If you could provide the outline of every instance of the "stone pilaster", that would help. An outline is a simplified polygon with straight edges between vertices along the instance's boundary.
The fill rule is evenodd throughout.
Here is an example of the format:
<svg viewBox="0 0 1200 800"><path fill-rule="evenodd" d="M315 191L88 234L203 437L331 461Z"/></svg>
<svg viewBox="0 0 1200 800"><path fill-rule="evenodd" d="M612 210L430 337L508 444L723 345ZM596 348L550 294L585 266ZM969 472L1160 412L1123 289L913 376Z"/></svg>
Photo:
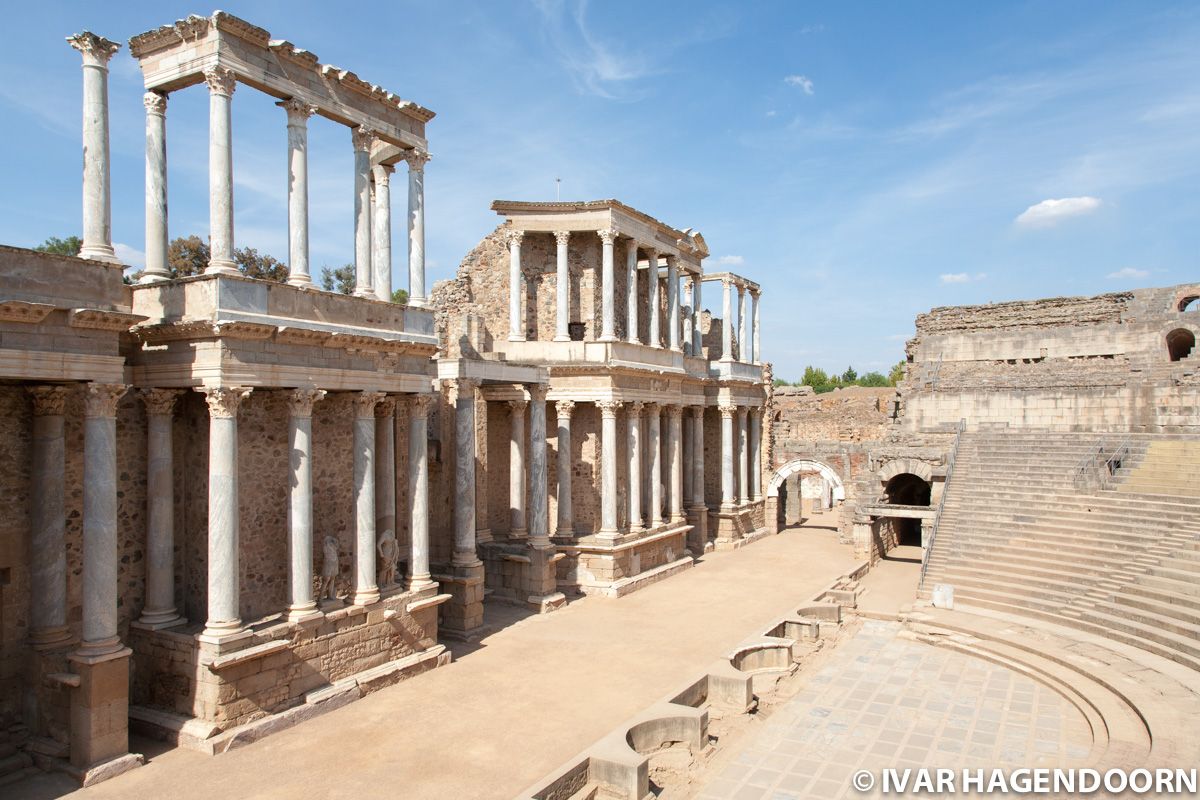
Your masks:
<svg viewBox="0 0 1200 800"><path fill-rule="evenodd" d="M526 488L525 449L526 445L525 428L525 413L529 402L522 399L509 401L510 415L510 522L509 539L525 539L528 533L525 514Z"/></svg>
<svg viewBox="0 0 1200 800"><path fill-rule="evenodd" d="M351 130L354 159L354 232L355 296L375 299L374 278L372 263L372 207L370 177L371 172L370 150L375 138L374 132L367 128L360 126Z"/></svg>
<svg viewBox="0 0 1200 800"><path fill-rule="evenodd" d="M317 614L317 604L313 595L313 538L312 473L312 406L325 397L326 391L318 389L296 389L289 394L289 466L290 472L288 518L289 588L288 618L294 622Z"/></svg>
<svg viewBox="0 0 1200 800"><path fill-rule="evenodd" d="M408 227L409 249L409 291L408 304L417 307L427 306L425 283L424 181L425 165L431 160L431 156L426 150L412 149L405 152L405 159L409 167L408 178Z"/></svg>
<svg viewBox="0 0 1200 800"><path fill-rule="evenodd" d="M66 643L71 638L67 624L67 578L65 528L65 462L64 419L67 390L62 386L36 386L29 389L33 406L31 479L30 484L30 641L36 649L50 649Z"/></svg>
<svg viewBox="0 0 1200 800"><path fill-rule="evenodd" d="M570 341L569 328L569 297L570 281L568 247L570 235L570 231L558 231L554 234L556 242L556 330L554 341L564 342Z"/></svg>
<svg viewBox="0 0 1200 800"><path fill-rule="evenodd" d="M408 581L410 590L422 590L434 585L429 567L428 452L427 440L428 432L428 412L433 400L432 395L418 394L409 397L409 486L411 550Z"/></svg>
<svg viewBox="0 0 1200 800"><path fill-rule="evenodd" d="M241 633L239 577L239 530L237 413L244 398L250 394L251 389L239 387L209 387L202 390L205 394L210 416L209 443L207 618L203 636L212 641Z"/></svg>
<svg viewBox="0 0 1200 800"><path fill-rule="evenodd" d="M210 96L209 154L210 258L205 274L240 274L234 261L234 215L231 102L236 86L236 77L232 71L219 67L210 67L204 73Z"/></svg>
<svg viewBox="0 0 1200 800"><path fill-rule="evenodd" d="M169 389L146 389L139 392L147 410L148 473L147 478L147 541L146 602L138 624L153 629L170 627L185 621L176 611L174 577L174 485L172 421L175 403L182 391Z"/></svg>
<svg viewBox="0 0 1200 800"><path fill-rule="evenodd" d="M68 43L83 55L83 233L80 257L119 264L112 245L111 222L111 199L108 91L108 64L111 58L120 48L119 44L86 31L67 38Z"/></svg>
<svg viewBox="0 0 1200 800"><path fill-rule="evenodd" d="M573 464L571 434L571 423L575 402L568 400L556 401L557 445L556 470L557 474L557 518L556 535L563 537L573 536L572 469Z"/></svg>
<svg viewBox="0 0 1200 800"><path fill-rule="evenodd" d="M617 413L623 404L618 401L606 400L597 402L601 415L601 526L597 536L603 538L614 539L620 536L617 519Z"/></svg>
<svg viewBox="0 0 1200 800"><path fill-rule="evenodd" d="M167 94L151 91L142 95L146 112L145 193L145 269L139 282L146 283L170 279L170 272L167 259L168 247L168 218L166 124Z"/></svg>
<svg viewBox="0 0 1200 800"><path fill-rule="evenodd" d="M507 237L509 248L509 328L508 341L526 341L526 336L522 316L523 294L523 287L521 263L521 246L525 231L515 230L510 230Z"/></svg>

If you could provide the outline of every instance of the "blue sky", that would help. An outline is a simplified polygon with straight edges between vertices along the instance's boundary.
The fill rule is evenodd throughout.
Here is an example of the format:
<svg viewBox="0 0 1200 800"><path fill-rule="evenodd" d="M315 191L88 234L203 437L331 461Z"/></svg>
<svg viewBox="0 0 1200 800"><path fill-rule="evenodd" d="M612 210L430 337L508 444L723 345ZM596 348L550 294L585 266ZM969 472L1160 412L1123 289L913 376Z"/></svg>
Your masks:
<svg viewBox="0 0 1200 800"><path fill-rule="evenodd" d="M331 4L229 2L227 10L438 113L427 129L434 158L427 170L429 280L449 278L464 254L498 222L487 206L495 198L552 200L559 177L564 199L615 197L676 226L702 230L713 252L707 268L738 270L763 284L763 351L779 377L796 378L808 362L830 369L884 370L901 357L916 314L935 306L1110 291L1196 280L1200 245L1200 7L1186 3L770 3L514 2ZM85 28L123 43L136 33L209 8L172 2L55 2L14 7L3 54L0 242L25 246L80 231L80 59L62 38ZM271 99L242 85L234 98L236 242L286 258L286 121ZM111 68L114 239L133 264L142 251L144 113L137 65L123 47ZM310 124L313 268L352 260L352 157L349 132L324 119ZM207 232L207 97L201 86L171 96L168 118L171 236Z"/></svg>

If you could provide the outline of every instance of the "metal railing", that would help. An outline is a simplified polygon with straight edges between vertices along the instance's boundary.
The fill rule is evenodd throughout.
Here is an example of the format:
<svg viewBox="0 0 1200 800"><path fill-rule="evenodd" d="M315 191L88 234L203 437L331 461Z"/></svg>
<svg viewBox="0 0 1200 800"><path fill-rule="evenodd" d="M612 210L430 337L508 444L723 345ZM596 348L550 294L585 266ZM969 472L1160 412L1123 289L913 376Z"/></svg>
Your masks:
<svg viewBox="0 0 1200 800"><path fill-rule="evenodd" d="M1087 454L1077 465L1074 472L1073 481L1075 489L1080 490L1090 489L1105 490L1111 483L1116 473L1130 457L1130 438L1125 436L1114 448L1107 440L1102 440L1091 453Z"/></svg>
<svg viewBox="0 0 1200 800"><path fill-rule="evenodd" d="M965 418L960 418L956 431L955 438L946 462L946 472L943 487L923 553L918 586L918 590L922 589L944 507L963 432L965 431Z"/></svg>

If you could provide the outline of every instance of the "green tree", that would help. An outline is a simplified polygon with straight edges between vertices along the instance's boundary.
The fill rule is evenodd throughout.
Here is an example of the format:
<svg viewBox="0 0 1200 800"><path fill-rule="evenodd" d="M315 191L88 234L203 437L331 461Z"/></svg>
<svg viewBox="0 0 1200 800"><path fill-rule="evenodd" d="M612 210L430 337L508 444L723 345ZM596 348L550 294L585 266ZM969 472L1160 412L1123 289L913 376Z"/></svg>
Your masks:
<svg viewBox="0 0 1200 800"><path fill-rule="evenodd" d="M858 375L852 366L848 366L844 373L842 375L840 381L842 385L854 385L857 381Z"/></svg>
<svg viewBox="0 0 1200 800"><path fill-rule="evenodd" d="M890 385L895 386L904 379L906 370L906 362L902 360L893 366L889 373L888 382Z"/></svg>
<svg viewBox="0 0 1200 800"><path fill-rule="evenodd" d="M208 243L195 234L187 237L178 237L169 243L167 256L168 266L172 278L187 277L202 274L210 262L210 249Z"/></svg>
<svg viewBox="0 0 1200 800"><path fill-rule="evenodd" d="M350 263L335 269L326 266L322 268L321 279L322 288L328 291L334 291L348 295L354 292L356 280L354 264Z"/></svg>
<svg viewBox="0 0 1200 800"><path fill-rule="evenodd" d="M279 282L286 282L288 278L288 269L286 265L269 255L264 254L260 255L255 248L235 248L234 258L239 270L248 277Z"/></svg>
<svg viewBox="0 0 1200 800"><path fill-rule="evenodd" d="M69 236L65 238L49 237L40 245L33 248L36 251L53 254L71 256L78 256L82 244L81 239L77 236Z"/></svg>
<svg viewBox="0 0 1200 800"><path fill-rule="evenodd" d="M403 305L408 303L408 292L403 289L397 289L392 292L391 302Z"/></svg>
<svg viewBox="0 0 1200 800"><path fill-rule="evenodd" d="M885 387L890 385L888 378L882 374L876 371L871 371L858 378L857 384L866 387Z"/></svg>
<svg viewBox="0 0 1200 800"><path fill-rule="evenodd" d="M815 389L819 386L825 386L829 384L829 379L827 374L823 369L815 368L810 365L806 367L801 381L801 385L808 385Z"/></svg>

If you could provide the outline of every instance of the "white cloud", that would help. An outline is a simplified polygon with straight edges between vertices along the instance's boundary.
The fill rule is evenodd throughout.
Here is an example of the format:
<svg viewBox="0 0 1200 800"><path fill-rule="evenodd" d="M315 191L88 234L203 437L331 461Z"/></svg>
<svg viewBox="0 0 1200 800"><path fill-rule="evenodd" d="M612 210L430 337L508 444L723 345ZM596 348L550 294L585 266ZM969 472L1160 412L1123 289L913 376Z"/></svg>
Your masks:
<svg viewBox="0 0 1200 800"><path fill-rule="evenodd" d="M116 256L123 264L140 268L144 268L145 264L145 256L144 252L126 244L118 242L114 242L113 247Z"/></svg>
<svg viewBox="0 0 1200 800"><path fill-rule="evenodd" d="M980 272L973 275L965 271L960 273L945 273L940 275L940 279L942 283L951 284L966 283L974 281L981 281L987 279L987 274Z"/></svg>
<svg viewBox="0 0 1200 800"><path fill-rule="evenodd" d="M1126 267L1106 275L1110 279L1142 279L1148 277L1150 274L1149 270L1138 269L1131 267Z"/></svg>
<svg viewBox="0 0 1200 800"><path fill-rule="evenodd" d="M806 24L799 29L798 33L804 35L823 32L827 29L824 24Z"/></svg>
<svg viewBox="0 0 1200 800"><path fill-rule="evenodd" d="M777 111L772 109L767 111L766 114L767 117L774 117L777 115Z"/></svg>
<svg viewBox="0 0 1200 800"><path fill-rule="evenodd" d="M721 256L716 259L716 264L724 266L740 266L744 265L745 261L744 257L739 255L724 255L726 256Z"/></svg>
<svg viewBox="0 0 1200 800"><path fill-rule="evenodd" d="M1101 199L1089 196L1055 199L1047 199L1029 207L1016 218L1015 223L1020 226L1035 228L1042 227L1052 227L1067 219L1091 213L1100 207Z"/></svg>
<svg viewBox="0 0 1200 800"><path fill-rule="evenodd" d="M784 82L789 85L798 87L807 95L814 95L814 85L812 80L803 75L789 75L784 78Z"/></svg>

